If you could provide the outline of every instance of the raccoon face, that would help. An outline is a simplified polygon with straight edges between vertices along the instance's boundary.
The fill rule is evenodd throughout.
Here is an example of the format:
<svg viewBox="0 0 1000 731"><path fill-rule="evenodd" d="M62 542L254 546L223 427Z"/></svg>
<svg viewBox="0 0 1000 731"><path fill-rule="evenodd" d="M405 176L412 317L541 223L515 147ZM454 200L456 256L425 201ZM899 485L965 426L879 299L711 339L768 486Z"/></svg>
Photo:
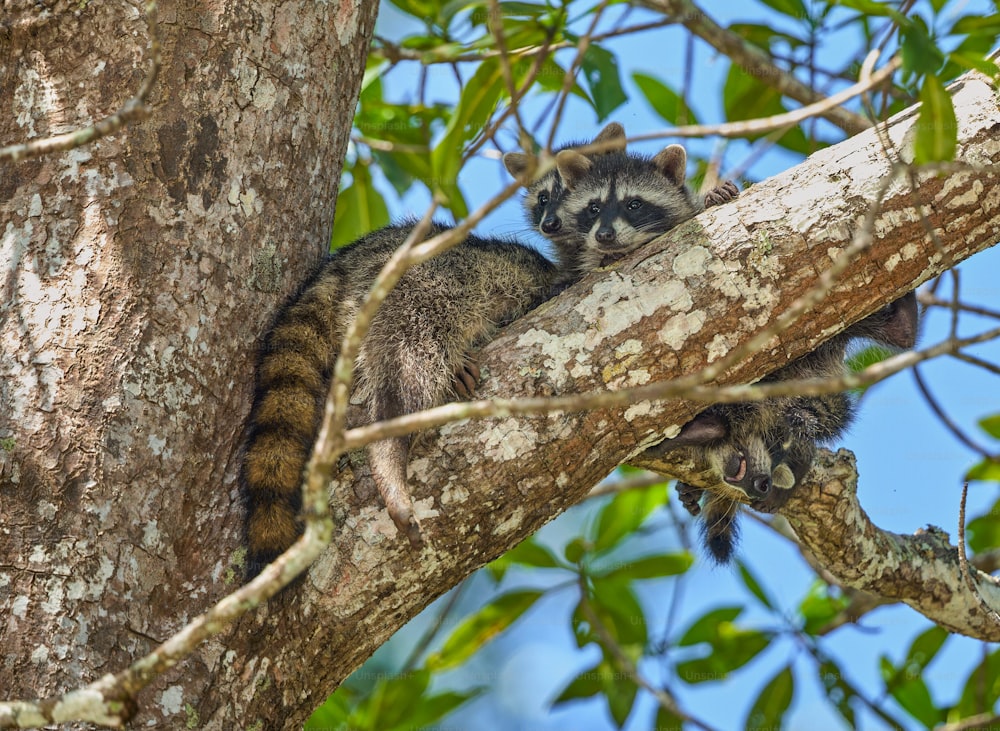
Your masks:
<svg viewBox="0 0 1000 731"><path fill-rule="evenodd" d="M763 439L754 436L738 441L728 439L707 448L709 461L722 476L725 484L737 490L744 495L755 509L770 513L784 502L788 493L796 484L796 477L787 457L787 444L769 445Z"/></svg>
<svg viewBox="0 0 1000 731"><path fill-rule="evenodd" d="M524 201L528 219L534 228L544 236L551 239L559 236L562 229L562 223L559 213L559 204L564 191L561 180L557 172L553 170L538 181L528 189Z"/></svg>
<svg viewBox="0 0 1000 731"><path fill-rule="evenodd" d="M569 150L560 152L556 157L557 169L565 190L558 205L564 236L580 250L577 254L591 268L608 264L696 215L702 209L684 183L686 154L680 145L671 145L652 158L621 152L589 158Z"/></svg>
<svg viewBox="0 0 1000 731"><path fill-rule="evenodd" d="M563 223L559 213L565 187L557 170L551 170L540 178L529 185L523 202L527 218L531 223L532 227L551 240L558 240L563 232ZM592 141L570 143L561 150L568 150L579 147L596 145L600 148L581 156L588 160L610 152L622 152L625 148L625 130L618 122L612 122L605 126ZM532 163L531 159L523 153L511 152L503 156L504 165L514 177L524 177Z"/></svg>

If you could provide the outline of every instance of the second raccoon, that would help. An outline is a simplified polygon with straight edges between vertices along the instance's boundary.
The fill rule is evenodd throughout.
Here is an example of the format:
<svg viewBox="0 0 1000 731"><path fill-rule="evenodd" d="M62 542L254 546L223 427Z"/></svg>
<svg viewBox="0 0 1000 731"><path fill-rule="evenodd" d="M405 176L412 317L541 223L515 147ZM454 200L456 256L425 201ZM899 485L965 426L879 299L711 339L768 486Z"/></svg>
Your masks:
<svg viewBox="0 0 1000 731"><path fill-rule="evenodd" d="M730 561L738 534L737 515L741 502L761 512L775 512L789 499L792 490L807 474L819 445L828 444L841 437L854 417L855 405L850 395L842 392L815 396L777 397L761 401L711 406L683 427L679 435L650 449L651 454L663 453L683 447L702 451L721 478L717 486L705 491L679 482L677 486L681 501L692 515L702 514L705 544L718 563ZM762 383L813 378L837 378L845 372L844 358L849 344L856 339L868 339L898 350L914 347L918 328L918 312L915 293L911 292L826 341L815 350L763 379Z"/></svg>

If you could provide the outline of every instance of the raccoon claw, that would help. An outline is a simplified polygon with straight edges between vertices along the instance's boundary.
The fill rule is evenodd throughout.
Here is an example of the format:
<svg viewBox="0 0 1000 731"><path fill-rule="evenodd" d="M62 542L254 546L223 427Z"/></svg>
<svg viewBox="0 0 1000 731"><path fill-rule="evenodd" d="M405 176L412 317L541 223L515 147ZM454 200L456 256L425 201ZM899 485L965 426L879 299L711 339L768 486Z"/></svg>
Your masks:
<svg viewBox="0 0 1000 731"><path fill-rule="evenodd" d="M404 497L396 496L390 500L386 500L386 506L391 518L400 533L406 536L412 548L420 548L424 542L421 527L412 510L412 504L408 495Z"/></svg>
<svg viewBox="0 0 1000 731"><path fill-rule="evenodd" d="M470 358L456 371L453 377L453 388L456 394L463 400L471 400L474 396L476 388L481 378L481 373L474 359Z"/></svg>
<svg viewBox="0 0 1000 731"><path fill-rule="evenodd" d="M721 185L714 188L706 193L704 197L704 203L706 208L728 202L738 197L739 190L733 181L726 181Z"/></svg>
<svg viewBox="0 0 1000 731"><path fill-rule="evenodd" d="M700 488L695 487L685 483L677 482L676 488L680 502L692 516L698 516L701 512L700 500L704 491Z"/></svg>

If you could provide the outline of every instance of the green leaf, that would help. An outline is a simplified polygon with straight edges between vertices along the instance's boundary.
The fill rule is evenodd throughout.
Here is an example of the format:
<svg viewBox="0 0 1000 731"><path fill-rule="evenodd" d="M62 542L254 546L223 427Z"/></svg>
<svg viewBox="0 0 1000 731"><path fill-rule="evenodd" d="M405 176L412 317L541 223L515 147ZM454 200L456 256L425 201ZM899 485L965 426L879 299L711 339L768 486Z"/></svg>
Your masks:
<svg viewBox="0 0 1000 731"><path fill-rule="evenodd" d="M366 165L359 162L350 169L354 181L338 194L331 245L331 250L356 240L364 234L389 224L389 213L382 196L374 187Z"/></svg>
<svg viewBox="0 0 1000 731"><path fill-rule="evenodd" d="M488 689L484 687L478 687L471 690L460 692L447 692L422 698L420 703L407 714L395 727L401 731L432 727L438 724L444 717L469 701L477 697Z"/></svg>
<svg viewBox="0 0 1000 731"><path fill-rule="evenodd" d="M994 650L985 657L971 672L966 682L959 702L951 715L957 714L956 718L965 718L981 713L986 709L992 709L1000 696L1000 650Z"/></svg>
<svg viewBox="0 0 1000 731"><path fill-rule="evenodd" d="M604 695L612 717L620 727L624 724L633 706L637 691L637 685L623 673L617 670L606 656L599 664L583 672L573 680L553 703L553 707L584 698L589 698L599 695Z"/></svg>
<svg viewBox="0 0 1000 731"><path fill-rule="evenodd" d="M854 694L850 687L843 679L843 674L839 666L831 661L822 662L819 668L819 677L826 691L827 698L834 706L845 720L849 728L856 728L854 712L852 704Z"/></svg>
<svg viewBox="0 0 1000 731"><path fill-rule="evenodd" d="M892 697L898 702L900 706L927 728L935 727L945 720L945 713L936 707L926 685L920 676L916 676L896 685L891 692Z"/></svg>
<svg viewBox="0 0 1000 731"><path fill-rule="evenodd" d="M901 47L902 69L905 76L933 75L942 67L944 60L943 54L931 36L926 23L919 15L911 15L901 26Z"/></svg>
<svg viewBox="0 0 1000 731"><path fill-rule="evenodd" d="M538 568L559 568L570 569L573 568L564 564L547 548L538 543L532 536L524 541L517 546L492 562L487 564L487 568L496 580L501 579L512 565L520 565Z"/></svg>
<svg viewBox="0 0 1000 731"><path fill-rule="evenodd" d="M633 80L647 101L656 113L667 122L673 125L692 124L699 124L698 120L695 114L687 105L684 99L674 90L656 78L636 71L632 76Z"/></svg>
<svg viewBox="0 0 1000 731"><path fill-rule="evenodd" d="M995 414L979 420L979 426L988 434L994 438L1000 439L1000 414Z"/></svg>
<svg viewBox="0 0 1000 731"><path fill-rule="evenodd" d="M802 0L760 0L766 5L776 11L783 14L796 21L802 21L809 18L809 13Z"/></svg>
<svg viewBox="0 0 1000 731"><path fill-rule="evenodd" d="M914 161L919 164L923 163L953 160L957 142L957 123L951 98L944 86L936 76L928 75L924 80L920 93L921 106L918 119L914 153Z"/></svg>
<svg viewBox="0 0 1000 731"><path fill-rule="evenodd" d="M831 587L824 582L818 580L811 586L809 591L800 604L799 611L804 620L803 631L810 635L814 635L833 620L849 605L849 601L844 597L831 593Z"/></svg>
<svg viewBox="0 0 1000 731"><path fill-rule="evenodd" d="M378 729L391 729L405 722L408 717L416 712L429 685L431 673L424 669L395 675L378 683L372 693L356 712L365 719L369 728Z"/></svg>
<svg viewBox="0 0 1000 731"><path fill-rule="evenodd" d="M743 561L737 561L740 575L745 585L764 607L773 611L775 607L774 603L767 595L758 581L753 575Z"/></svg>
<svg viewBox="0 0 1000 731"><path fill-rule="evenodd" d="M969 15L961 17L952 27L949 34L974 34L986 36L994 38L1000 34L1000 14L992 14L988 15Z"/></svg>
<svg viewBox="0 0 1000 731"><path fill-rule="evenodd" d="M933 626L917 636L911 644L907 652L905 666L910 673L920 674L936 656L944 644L951 635L941 627Z"/></svg>
<svg viewBox="0 0 1000 731"><path fill-rule="evenodd" d="M675 714L663 707L659 705L656 717L654 727L658 731L683 731L684 726L682 717Z"/></svg>
<svg viewBox="0 0 1000 731"><path fill-rule="evenodd" d="M996 501L988 512L969 521L966 527L966 536L969 547L976 553L982 553L1000 546L1000 501Z"/></svg>
<svg viewBox="0 0 1000 731"><path fill-rule="evenodd" d="M966 474L964 479L967 481L981 481L1000 482L1000 464L990 460L985 460L972 467Z"/></svg>
<svg viewBox="0 0 1000 731"><path fill-rule="evenodd" d="M593 592L590 604L602 623L619 645L634 645L640 648L646 645L648 637L644 613L629 581L616 579L597 578L593 579Z"/></svg>
<svg viewBox="0 0 1000 731"><path fill-rule="evenodd" d="M897 23L901 24L906 22L906 17L889 4L875 0L837 0L837 4L846 7L857 10L865 15L886 16L892 17Z"/></svg>
<svg viewBox="0 0 1000 731"><path fill-rule="evenodd" d="M687 552L661 554L637 558L632 560L619 562L603 571L599 569L592 571L593 576L608 579L630 581L657 578L676 575L686 572L693 563L693 555Z"/></svg>
<svg viewBox="0 0 1000 731"><path fill-rule="evenodd" d="M601 511L598 517L594 547L596 552L605 551L617 545L636 530L656 508L664 504L667 495L660 485L655 485L649 488L637 490L631 490L617 494Z"/></svg>
<svg viewBox="0 0 1000 731"><path fill-rule="evenodd" d="M602 121L626 101L627 97L623 90L618 69L616 56L592 43L584 53L581 69L586 80L598 115L598 121Z"/></svg>
<svg viewBox="0 0 1000 731"><path fill-rule="evenodd" d="M601 663L582 672L570 682L553 703L554 706L570 701L594 696L602 692L602 684L600 675Z"/></svg>
<svg viewBox="0 0 1000 731"><path fill-rule="evenodd" d="M711 642L717 635L717 627L723 623L730 623L739 617L745 607L739 606L731 606L710 610L692 623L676 644L680 646L689 646L704 642Z"/></svg>
<svg viewBox="0 0 1000 731"><path fill-rule="evenodd" d="M723 101L727 121L737 121L777 115L787 111L781 100L781 92L763 83L760 79L749 74L735 64L731 64L725 81ZM808 141L803 131L803 125L797 125L782 135L778 142L782 147L801 154L809 154L817 146ZM759 139L763 133L748 135L747 139Z"/></svg>
<svg viewBox="0 0 1000 731"><path fill-rule="evenodd" d="M807 41L788 33L779 31L768 25L749 23L734 23L729 26L729 30L737 34L745 40L762 49L768 51L781 44L785 44L788 48L795 49L808 45Z"/></svg>
<svg viewBox="0 0 1000 731"><path fill-rule="evenodd" d="M574 565L579 564L590 548L589 543L582 538L578 537L570 541L564 549L564 555L567 561Z"/></svg>
<svg viewBox="0 0 1000 731"><path fill-rule="evenodd" d="M787 665L771 679L758 696L748 714L745 724L745 728L771 728L778 729L786 727L783 721L794 695L794 679L791 668Z"/></svg>
<svg viewBox="0 0 1000 731"><path fill-rule="evenodd" d="M304 726L304 731L327 731L331 729L338 729L347 725L350 712L351 701L350 697L351 693L349 688L342 685L337 691L329 696L326 701L314 711Z"/></svg>
<svg viewBox="0 0 1000 731"><path fill-rule="evenodd" d="M677 674L680 679L690 684L719 681L725 679L733 671L745 665L770 645L771 637L761 631L743 629L728 624L720 626L719 636L712 645L713 651L708 657L682 662L677 665Z"/></svg>
<svg viewBox="0 0 1000 731"><path fill-rule="evenodd" d="M467 215L467 209L456 184L466 144L485 128L505 89L502 67L498 58L491 58L482 62L477 70L465 84L442 139L435 145L431 155L433 172L432 189L445 195L457 218L462 218Z"/></svg>
<svg viewBox="0 0 1000 731"><path fill-rule="evenodd" d="M633 708L638 689L637 684L621 672L611 674L611 681L605 685L605 691L611 715L620 729L624 726Z"/></svg>
<svg viewBox="0 0 1000 731"><path fill-rule="evenodd" d="M428 669L437 672L455 667L464 662L483 646L512 624L544 594L540 591L528 590L501 595L467 618L458 626L445 642L440 651L429 656L425 664Z"/></svg>

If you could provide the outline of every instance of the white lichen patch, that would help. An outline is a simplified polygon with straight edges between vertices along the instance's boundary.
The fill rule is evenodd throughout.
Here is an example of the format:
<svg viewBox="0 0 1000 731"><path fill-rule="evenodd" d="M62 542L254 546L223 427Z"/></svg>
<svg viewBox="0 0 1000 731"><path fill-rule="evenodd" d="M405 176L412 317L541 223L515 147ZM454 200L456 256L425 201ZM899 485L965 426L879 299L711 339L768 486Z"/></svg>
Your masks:
<svg viewBox="0 0 1000 731"><path fill-rule="evenodd" d="M252 102L255 107L264 111L269 111L273 109L277 102L277 88L268 76L262 76L253 88L252 97Z"/></svg>
<svg viewBox="0 0 1000 731"><path fill-rule="evenodd" d="M484 454L491 460L502 462L520 459L529 454L533 446L537 442L538 436L532 427L515 419L507 419L498 423L492 428L485 431L480 438L483 444Z"/></svg>
<svg viewBox="0 0 1000 731"><path fill-rule="evenodd" d="M49 657L49 649L44 645L40 645L31 653L30 658L31 662L38 664L47 664Z"/></svg>
<svg viewBox="0 0 1000 731"><path fill-rule="evenodd" d="M13 109L15 122L30 136L35 136L37 132L35 125L36 119L49 117L60 108L55 86L47 75L41 74L32 66L36 63L45 68L44 58L37 54L33 54L32 65L20 65L20 83L15 87L13 97Z"/></svg>
<svg viewBox="0 0 1000 731"><path fill-rule="evenodd" d="M557 336L542 330L533 328L519 336L517 343L519 347L540 347L542 353L545 357L544 365L553 375L554 379L558 385L564 384L570 374L564 369L555 366L576 362L574 369L582 366L585 359L581 356L585 351L585 335L581 333L571 333L565 336ZM588 366L586 371L583 375L589 374L590 370Z"/></svg>
<svg viewBox="0 0 1000 731"><path fill-rule="evenodd" d="M672 268L675 275L682 278L704 276L709 272L708 265L713 257L711 252L707 248L700 246L693 246L675 257Z"/></svg>
<svg viewBox="0 0 1000 731"><path fill-rule="evenodd" d="M729 335L717 334L707 346L707 361L710 363L726 355L737 343L737 339Z"/></svg>
<svg viewBox="0 0 1000 731"><path fill-rule="evenodd" d="M15 598L11 604L11 614L15 617L21 619L25 618L28 606L30 601L28 596L20 595Z"/></svg>
<svg viewBox="0 0 1000 731"><path fill-rule="evenodd" d="M707 320L707 314L702 310L696 310L691 312L679 314L669 318L657 334L659 341L676 351L682 350L688 338L701 330Z"/></svg>
<svg viewBox="0 0 1000 731"><path fill-rule="evenodd" d="M461 504L467 502L470 496L469 490L463 485L455 484L450 482L440 491L439 499L443 507L456 504Z"/></svg>
<svg viewBox="0 0 1000 731"><path fill-rule="evenodd" d="M41 602L40 606L43 612L47 614L54 615L61 613L64 609L65 590L62 584L58 582L52 582L48 587L48 591L45 599Z"/></svg>
<svg viewBox="0 0 1000 731"><path fill-rule="evenodd" d="M642 401L628 407L625 412L624 415L625 420L630 422L635 418L648 416L652 410L652 405L650 401Z"/></svg>
<svg viewBox="0 0 1000 731"><path fill-rule="evenodd" d="M161 546L161 537L158 528L157 520L154 518L147 523L143 529L143 534L142 543L143 547L154 552L159 550Z"/></svg>
<svg viewBox="0 0 1000 731"><path fill-rule="evenodd" d="M516 508L508 518L494 526L492 532L493 536L502 536L517 530L524 522L524 511L520 508Z"/></svg>
<svg viewBox="0 0 1000 731"><path fill-rule="evenodd" d="M160 694L159 704L162 711L167 716L179 713L183 707L183 687L176 685L167 688Z"/></svg>
<svg viewBox="0 0 1000 731"><path fill-rule="evenodd" d="M162 456L164 452L164 448L166 444L166 439L150 433L147 438L147 445L152 453L159 456Z"/></svg>

